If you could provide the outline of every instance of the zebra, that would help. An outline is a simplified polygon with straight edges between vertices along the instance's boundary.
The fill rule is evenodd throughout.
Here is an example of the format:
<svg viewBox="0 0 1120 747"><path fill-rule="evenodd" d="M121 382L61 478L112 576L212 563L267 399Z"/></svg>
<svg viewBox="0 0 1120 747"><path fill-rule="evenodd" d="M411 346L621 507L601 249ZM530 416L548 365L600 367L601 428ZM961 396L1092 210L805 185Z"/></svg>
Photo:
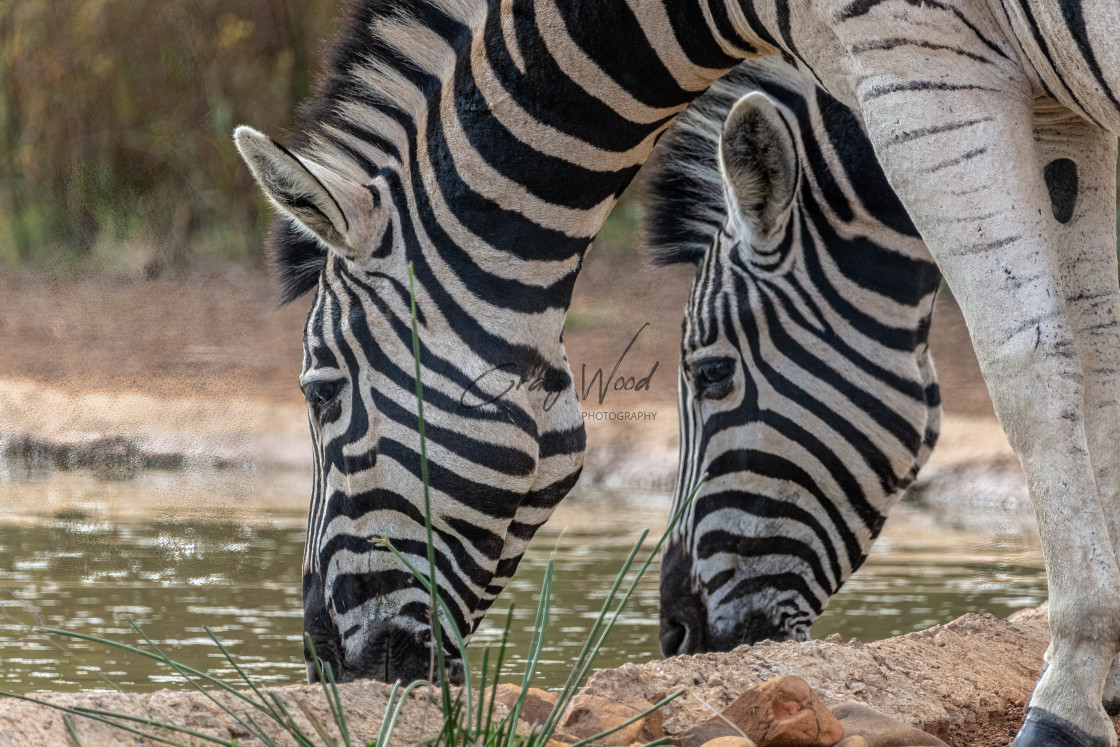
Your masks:
<svg viewBox="0 0 1120 747"><path fill-rule="evenodd" d="M877 158L961 306L998 416L1023 466L1039 522L1050 583L1051 644L1017 744L1115 745L1116 736L1101 702L1120 697L1120 677L1108 678L1120 645L1120 469L1113 444L1120 442L1120 293L1116 280L1114 171L1120 120L1120 52L1111 41L1120 24L1117 4L1074 0L457 0L354 0L298 135L286 148L247 126L234 131L238 149L265 193L282 210L271 250L290 295L314 288L300 381L307 398L317 462L304 567L305 628L343 677L422 678L431 647L451 642L432 641L423 592L376 537L387 537L416 558L425 541L419 521L419 461L405 267L415 267L431 445L437 584L461 630L469 634L513 573L525 544L578 477L586 438L560 333L585 248L672 118L744 58L780 54L863 118ZM1063 209L1052 214L1048 184Z"/></svg>
<svg viewBox="0 0 1120 747"><path fill-rule="evenodd" d="M930 455L940 428L940 396L927 335L941 276L924 243L884 177L858 117L793 68L771 57L744 63L715 83L675 121L646 164L647 202L643 243L657 265L688 263L697 268L685 313L679 371L680 462L671 515L683 514L662 551L660 647L666 656L732 648L761 640L807 640L809 628L841 585L863 562L889 511ZM701 473L709 478L685 506Z"/></svg>

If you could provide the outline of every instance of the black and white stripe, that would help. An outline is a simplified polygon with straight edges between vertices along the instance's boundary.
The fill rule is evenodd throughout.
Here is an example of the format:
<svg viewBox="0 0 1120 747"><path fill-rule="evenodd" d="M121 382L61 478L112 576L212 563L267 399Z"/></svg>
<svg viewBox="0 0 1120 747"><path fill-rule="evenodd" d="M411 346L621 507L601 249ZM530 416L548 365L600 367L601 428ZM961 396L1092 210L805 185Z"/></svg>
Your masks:
<svg viewBox="0 0 1120 747"><path fill-rule="evenodd" d="M787 65L769 60L745 63L724 77L678 118L654 153L650 168L646 242L658 263L688 262L697 267L684 321L679 395L680 459L674 514L703 473L709 475L666 546L662 571L662 647L666 655L730 648L764 639L806 639L811 622L865 557L891 506L925 461L937 437L940 414L938 390L926 339L939 273L879 167L858 117ZM772 151L790 149L785 158L772 158Z"/></svg>

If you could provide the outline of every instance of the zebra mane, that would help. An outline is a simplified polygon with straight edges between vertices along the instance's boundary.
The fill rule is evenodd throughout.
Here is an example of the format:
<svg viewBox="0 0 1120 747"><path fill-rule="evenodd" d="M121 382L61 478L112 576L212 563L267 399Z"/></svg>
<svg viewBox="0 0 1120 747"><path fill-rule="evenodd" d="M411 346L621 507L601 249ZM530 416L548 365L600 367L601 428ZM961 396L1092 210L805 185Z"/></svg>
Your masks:
<svg viewBox="0 0 1120 747"><path fill-rule="evenodd" d="M798 84L799 73L787 64L776 59L763 58L744 63L732 70L692 103L670 126L658 143L643 171L647 197L640 243L654 265L663 266L681 263L698 264L725 224L727 216L724 182L719 164L719 144L724 123L735 102L754 89L772 93L777 86L786 95L802 96L803 84Z"/></svg>
<svg viewBox="0 0 1120 747"><path fill-rule="evenodd" d="M325 67L317 78L311 97L300 107L298 118L299 129L283 138L298 152L309 154L332 168L355 179L368 180L384 163L375 163L366 151L360 152L340 140L338 132L375 143L381 150L393 150L397 145L377 131L375 124L355 121L344 111L348 102L376 110L401 123L415 114L403 109L400 95L390 89L393 81L425 70L425 37L411 38L401 30L413 24L434 30L448 38L461 34L467 28L463 19L477 0L346 0L338 34L327 44ZM299 227L289 216L282 214L275 217L265 248L281 290L281 303L292 302L315 287L330 250ZM413 48L401 49L411 42Z"/></svg>

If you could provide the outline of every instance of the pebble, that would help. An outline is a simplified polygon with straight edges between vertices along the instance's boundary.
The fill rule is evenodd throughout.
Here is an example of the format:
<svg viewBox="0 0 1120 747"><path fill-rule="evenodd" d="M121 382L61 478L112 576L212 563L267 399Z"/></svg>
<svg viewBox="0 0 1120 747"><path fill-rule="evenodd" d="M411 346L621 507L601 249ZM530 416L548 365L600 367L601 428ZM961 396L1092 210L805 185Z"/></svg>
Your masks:
<svg viewBox="0 0 1120 747"><path fill-rule="evenodd" d="M849 738L856 736L862 737L868 747L948 747L945 742L921 730L887 716L861 703L851 702L838 705L832 711L839 721Z"/></svg>

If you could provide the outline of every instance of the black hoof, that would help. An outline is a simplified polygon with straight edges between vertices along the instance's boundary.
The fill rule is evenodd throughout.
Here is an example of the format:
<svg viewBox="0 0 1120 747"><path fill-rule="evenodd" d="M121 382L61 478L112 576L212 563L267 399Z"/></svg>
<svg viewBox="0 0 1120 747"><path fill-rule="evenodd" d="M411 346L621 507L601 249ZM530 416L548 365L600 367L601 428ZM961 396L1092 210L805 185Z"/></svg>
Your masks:
<svg viewBox="0 0 1120 747"><path fill-rule="evenodd" d="M1104 738L1095 738L1068 721L1039 708L1032 708L1026 718L1021 729L1013 742L1011 747L1109 747L1109 742Z"/></svg>

